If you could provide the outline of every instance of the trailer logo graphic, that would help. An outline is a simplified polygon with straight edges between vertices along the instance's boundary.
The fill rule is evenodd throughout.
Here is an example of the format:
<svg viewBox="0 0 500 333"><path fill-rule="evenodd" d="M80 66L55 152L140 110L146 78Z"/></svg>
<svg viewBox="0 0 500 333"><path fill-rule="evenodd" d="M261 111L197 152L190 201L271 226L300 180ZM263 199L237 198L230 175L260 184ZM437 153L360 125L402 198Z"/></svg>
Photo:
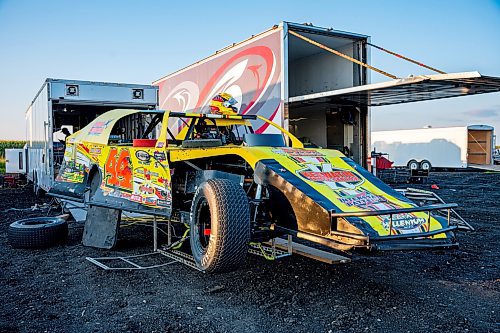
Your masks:
<svg viewBox="0 0 500 333"><path fill-rule="evenodd" d="M268 35L257 38L249 45L233 47L218 53L204 61L168 76L155 82L159 87L160 94L159 99L160 108L187 112L204 113L209 112L208 107L210 101L214 96L223 91L232 95L238 102L239 114L258 114L270 120L281 119L282 104L281 91L281 63L282 40L280 31L278 29ZM169 126L170 130L175 134L185 126L181 121L177 121ZM254 125L256 134L266 130L268 125L258 120Z"/></svg>

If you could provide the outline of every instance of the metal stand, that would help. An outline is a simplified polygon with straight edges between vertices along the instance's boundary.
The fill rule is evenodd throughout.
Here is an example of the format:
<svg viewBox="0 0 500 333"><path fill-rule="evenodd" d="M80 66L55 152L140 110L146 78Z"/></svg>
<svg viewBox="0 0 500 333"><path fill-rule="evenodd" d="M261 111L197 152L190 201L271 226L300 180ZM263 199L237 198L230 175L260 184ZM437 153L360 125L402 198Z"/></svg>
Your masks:
<svg viewBox="0 0 500 333"><path fill-rule="evenodd" d="M177 261L171 261L153 265L143 266L133 261L133 259L161 254L157 252L153 252L139 255L127 256L105 257L96 258L86 257L86 261L87 260L92 263L105 270L141 270L161 267L172 264L177 263ZM125 266L108 266L103 262L112 262L125 263Z"/></svg>
<svg viewBox="0 0 500 333"><path fill-rule="evenodd" d="M263 257L268 260L275 260L292 255L292 236L287 234L286 246L286 250L281 249L276 247L276 239L273 238L270 243L270 246L266 244L258 243L250 243L250 247L248 252L255 255Z"/></svg>

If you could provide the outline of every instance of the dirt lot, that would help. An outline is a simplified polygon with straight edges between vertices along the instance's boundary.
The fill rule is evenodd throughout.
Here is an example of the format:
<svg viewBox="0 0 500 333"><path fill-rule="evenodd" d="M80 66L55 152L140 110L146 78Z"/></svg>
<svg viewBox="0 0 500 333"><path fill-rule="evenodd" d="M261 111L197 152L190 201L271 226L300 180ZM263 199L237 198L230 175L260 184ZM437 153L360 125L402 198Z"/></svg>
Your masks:
<svg viewBox="0 0 500 333"><path fill-rule="evenodd" d="M1 332L318 332L500 332L500 279L499 264L500 252L498 242L500 235L500 174L472 173L440 173L432 175L430 182L440 184L439 193L444 199L462 205L459 211L478 231L459 235L460 249L448 251L395 252L369 257L359 257L351 264L331 266L296 256L272 263L258 257L251 257L246 267L236 272L223 275L205 275L180 264L142 271L103 271L85 260L86 256L126 255L144 253L151 249L151 228L135 226L122 229L122 238L116 251L102 251L84 247L80 244L82 225L70 223L70 237L67 245L44 250L14 250L8 244L6 233L9 223L24 217L40 215L40 212L1 212L9 207L28 208L36 202L28 189L0 189L0 327ZM428 189L429 185L418 186Z"/></svg>

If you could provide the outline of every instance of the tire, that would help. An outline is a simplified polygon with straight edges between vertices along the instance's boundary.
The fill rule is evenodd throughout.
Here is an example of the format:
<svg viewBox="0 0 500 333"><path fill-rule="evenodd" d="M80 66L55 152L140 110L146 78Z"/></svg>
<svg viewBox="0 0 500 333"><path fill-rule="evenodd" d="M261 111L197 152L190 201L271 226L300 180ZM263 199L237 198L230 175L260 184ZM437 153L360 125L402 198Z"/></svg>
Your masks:
<svg viewBox="0 0 500 333"><path fill-rule="evenodd" d="M407 164L407 168L410 170L415 170L419 169L419 164L415 159L411 159Z"/></svg>
<svg viewBox="0 0 500 333"><path fill-rule="evenodd" d="M43 248L63 243L67 240L68 234L68 223L63 219L55 217L39 217L37 218L30 218L17 221L11 224L8 229L8 239L12 247L17 248Z"/></svg>
<svg viewBox="0 0 500 333"><path fill-rule="evenodd" d="M227 179L211 179L200 185L195 194L192 202L190 218L190 241L193 258L197 265L202 271L211 273L232 271L243 265L247 256L250 239L250 213L248 199L246 194L242 187Z"/></svg>
<svg viewBox="0 0 500 333"><path fill-rule="evenodd" d="M431 161L426 160L422 160L419 165L421 170L430 171L430 170L432 166L430 162Z"/></svg>

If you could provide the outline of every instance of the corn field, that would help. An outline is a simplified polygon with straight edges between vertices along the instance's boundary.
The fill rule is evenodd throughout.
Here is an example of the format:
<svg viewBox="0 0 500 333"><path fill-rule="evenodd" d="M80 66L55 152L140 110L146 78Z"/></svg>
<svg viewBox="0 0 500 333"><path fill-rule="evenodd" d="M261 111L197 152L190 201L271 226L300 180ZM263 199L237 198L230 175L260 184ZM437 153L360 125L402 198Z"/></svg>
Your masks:
<svg viewBox="0 0 500 333"><path fill-rule="evenodd" d="M5 149L16 148L21 148L25 145L25 141L8 141L0 140L0 174L5 173Z"/></svg>

